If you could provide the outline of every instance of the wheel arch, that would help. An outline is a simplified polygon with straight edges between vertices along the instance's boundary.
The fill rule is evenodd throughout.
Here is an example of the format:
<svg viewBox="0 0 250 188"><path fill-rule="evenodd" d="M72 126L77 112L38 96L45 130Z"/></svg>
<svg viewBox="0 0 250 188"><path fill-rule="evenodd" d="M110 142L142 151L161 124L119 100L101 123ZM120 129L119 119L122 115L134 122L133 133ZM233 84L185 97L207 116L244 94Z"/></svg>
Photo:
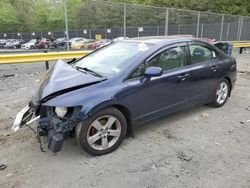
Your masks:
<svg viewBox="0 0 250 188"><path fill-rule="evenodd" d="M129 136L133 137L133 139L135 135L134 132L134 125L132 121L132 118L131 113L128 108L122 105L113 105L113 107L119 110L124 116L127 122L127 130L126 134Z"/></svg>
<svg viewBox="0 0 250 188"><path fill-rule="evenodd" d="M230 97L231 96L232 84L231 79L227 76L225 76L224 79L226 79L228 81L230 88L228 97L229 96Z"/></svg>

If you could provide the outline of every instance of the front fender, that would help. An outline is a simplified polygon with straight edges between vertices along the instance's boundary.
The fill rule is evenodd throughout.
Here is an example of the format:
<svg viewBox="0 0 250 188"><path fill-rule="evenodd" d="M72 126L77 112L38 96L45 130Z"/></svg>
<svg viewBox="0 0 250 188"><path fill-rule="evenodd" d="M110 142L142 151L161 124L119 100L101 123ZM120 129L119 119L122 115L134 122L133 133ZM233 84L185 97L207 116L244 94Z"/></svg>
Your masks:
<svg viewBox="0 0 250 188"><path fill-rule="evenodd" d="M128 109L130 105L131 101L130 101L124 96L120 93L124 93L121 90L122 85L114 85L116 86L112 86L103 88L89 87L76 90L57 96L42 104L43 105L47 106L60 107L72 107L81 106L82 108L79 114L79 116L83 119L87 118L90 115L106 107L114 105L119 105L123 106Z"/></svg>

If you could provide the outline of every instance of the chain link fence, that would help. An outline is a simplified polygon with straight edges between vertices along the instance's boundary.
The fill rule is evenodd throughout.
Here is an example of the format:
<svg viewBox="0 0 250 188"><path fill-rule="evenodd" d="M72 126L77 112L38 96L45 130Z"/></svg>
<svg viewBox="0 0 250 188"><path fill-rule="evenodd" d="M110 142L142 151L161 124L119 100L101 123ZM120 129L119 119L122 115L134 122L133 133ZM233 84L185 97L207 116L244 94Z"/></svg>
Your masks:
<svg viewBox="0 0 250 188"><path fill-rule="evenodd" d="M36 38L59 38L64 37L68 31L69 38L80 37L91 39L95 39L97 34L103 38L112 39L118 37L130 37L151 36L172 35L187 34L196 36L228 41L243 40L250 40L250 17L222 14L217 14L209 12L203 12L160 7L147 6L130 4L97 1L67 0L68 30L67 32L65 28L65 20L64 1L57 0L47 1L26 1L28 4L16 2L15 9L5 6L4 11L0 17L0 39L22 39L26 41Z"/></svg>

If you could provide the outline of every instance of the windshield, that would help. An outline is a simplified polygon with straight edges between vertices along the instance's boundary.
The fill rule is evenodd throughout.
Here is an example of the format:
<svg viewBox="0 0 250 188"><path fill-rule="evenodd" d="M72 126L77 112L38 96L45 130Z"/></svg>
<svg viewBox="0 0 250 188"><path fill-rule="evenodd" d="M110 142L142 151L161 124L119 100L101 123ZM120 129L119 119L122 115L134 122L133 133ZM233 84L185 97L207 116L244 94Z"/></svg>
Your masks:
<svg viewBox="0 0 250 188"><path fill-rule="evenodd" d="M141 42L119 42L112 44L105 47L91 54L76 62L74 66L77 67L86 68L96 72L97 73L105 77L109 78L114 76L125 69L129 66L130 66L132 61L129 61L129 60L137 57L143 52L149 49L149 47L153 44L148 44Z"/></svg>

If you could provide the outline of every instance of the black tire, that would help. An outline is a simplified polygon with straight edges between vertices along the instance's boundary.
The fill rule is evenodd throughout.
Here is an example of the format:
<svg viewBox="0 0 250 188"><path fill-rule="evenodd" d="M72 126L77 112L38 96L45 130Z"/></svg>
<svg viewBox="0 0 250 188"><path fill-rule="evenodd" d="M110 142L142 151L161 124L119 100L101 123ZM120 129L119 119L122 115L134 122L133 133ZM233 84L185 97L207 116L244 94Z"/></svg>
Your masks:
<svg viewBox="0 0 250 188"><path fill-rule="evenodd" d="M231 87L227 79L223 78L217 85L217 86L212 97L213 97L213 100L207 105L214 107L220 107L224 105L226 103L231 91ZM228 89L227 88L227 93L225 98L224 101L224 102L219 103L217 99L217 92L219 88L222 83L225 83L226 84Z"/></svg>
<svg viewBox="0 0 250 188"><path fill-rule="evenodd" d="M87 119L77 125L75 131L77 141L83 150L92 155L97 156L109 153L115 150L122 142L126 135L127 128L127 124L126 120L124 116L118 109L111 107L104 109L94 114ZM114 144L106 149L100 150L94 148L88 143L87 136L90 128L91 131L91 126L94 121L103 116L109 116L114 117L119 121L120 131L120 136L116 139L118 139ZM101 137L99 141L103 142Z"/></svg>

